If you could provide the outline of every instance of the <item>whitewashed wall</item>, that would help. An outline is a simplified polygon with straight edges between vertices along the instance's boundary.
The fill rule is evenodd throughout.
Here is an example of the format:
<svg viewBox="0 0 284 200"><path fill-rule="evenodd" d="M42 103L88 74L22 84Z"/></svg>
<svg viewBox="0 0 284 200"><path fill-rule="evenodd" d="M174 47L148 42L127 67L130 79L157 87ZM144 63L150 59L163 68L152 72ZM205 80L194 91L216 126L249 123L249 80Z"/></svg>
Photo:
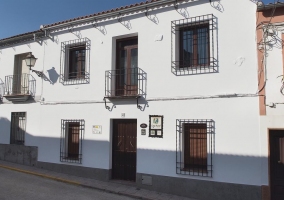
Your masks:
<svg viewBox="0 0 284 200"><path fill-rule="evenodd" d="M145 111L137 110L135 100L128 104L117 105L111 112L105 109L103 102L105 83L104 71L114 69L115 53L115 39L127 35L138 35L138 67L144 70L147 74L147 99L152 99L160 97L200 96L234 94L254 94L257 89L257 69L255 39L255 4L248 0L240 0L236 1L224 0L220 2L224 8L223 12L218 11L206 1L190 2L182 5L188 12L190 17L205 15L213 13L218 19L218 35L219 73L187 76L176 76L171 73L171 21L184 18L171 6L154 11L149 14L155 14L159 20L159 25L152 22L142 13L127 17L133 28L129 30L115 20L108 21L102 23L107 31L106 35L91 27L76 29L82 36L91 39L90 66L90 84L63 86L58 80L54 85L44 81L33 75L37 80L37 93L38 99L45 99L43 103L21 104L0 104L0 119L10 120L11 112L27 111L27 128L26 145L39 146L39 161L59 163L61 124L61 119L84 119L86 124L83 145L83 162L81 166L111 169L111 147L110 143L111 133L110 119L121 118L121 113L125 113L125 118L132 118L137 119L137 172L142 173L225 182L255 185L261 185L261 163L264 158L260 151L258 103L258 97L223 98L175 101L149 101ZM213 178L206 178L176 175L176 119L213 119L216 124L216 130L213 160ZM47 70L54 68L59 75L60 69L60 52L61 42L77 39L74 34L67 31L53 34L58 42L46 40L41 47L38 43L32 43L29 48L28 45L19 45L14 48L3 49L0 55L0 78L13 73L14 55L31 51L38 58L35 69L44 71L47 76ZM147 137L140 134L140 123L149 123L149 118L151 114L164 115L164 135L162 139ZM0 130L0 143L9 143L9 126L6 131ZM99 135L92 135L92 125L102 125L103 133ZM157 34L163 34L163 41L154 41ZM72 101L82 104L58 104ZM100 101L100 103L82 103L82 101Z"/></svg>

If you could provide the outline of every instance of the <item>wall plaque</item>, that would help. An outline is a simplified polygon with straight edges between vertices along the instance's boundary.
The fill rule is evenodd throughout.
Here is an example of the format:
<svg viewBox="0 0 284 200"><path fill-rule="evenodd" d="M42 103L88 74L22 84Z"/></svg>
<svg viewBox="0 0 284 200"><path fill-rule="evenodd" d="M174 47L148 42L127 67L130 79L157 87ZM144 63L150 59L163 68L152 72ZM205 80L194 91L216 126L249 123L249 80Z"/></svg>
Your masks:
<svg viewBox="0 0 284 200"><path fill-rule="evenodd" d="M149 118L149 137L158 137L162 138L163 136L163 116L161 115L150 115Z"/></svg>
<svg viewBox="0 0 284 200"><path fill-rule="evenodd" d="M139 125L141 126L139 127L143 128L147 128L147 124L143 123Z"/></svg>
<svg viewBox="0 0 284 200"><path fill-rule="evenodd" d="M141 129L141 135L146 135L146 129Z"/></svg>
<svg viewBox="0 0 284 200"><path fill-rule="evenodd" d="M102 134L102 126L100 125L94 125L92 129L93 134Z"/></svg>

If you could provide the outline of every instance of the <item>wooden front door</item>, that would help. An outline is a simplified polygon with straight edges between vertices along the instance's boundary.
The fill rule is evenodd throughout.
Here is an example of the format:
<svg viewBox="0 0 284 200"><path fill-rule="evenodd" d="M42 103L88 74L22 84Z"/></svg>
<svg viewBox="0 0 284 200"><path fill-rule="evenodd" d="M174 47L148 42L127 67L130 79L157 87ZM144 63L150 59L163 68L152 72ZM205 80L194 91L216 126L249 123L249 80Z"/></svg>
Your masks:
<svg viewBox="0 0 284 200"><path fill-rule="evenodd" d="M128 96L137 95L138 83L138 38L136 37L137 38L133 38L125 40L118 40L117 43L117 52L116 59L117 57L116 72L116 96Z"/></svg>
<svg viewBox="0 0 284 200"><path fill-rule="evenodd" d="M137 119L118 119L113 121L113 131L112 154L112 178L121 180L136 181L136 151L137 147L136 143L137 137Z"/></svg>
<svg viewBox="0 0 284 200"><path fill-rule="evenodd" d="M271 196L271 200L283 200L284 198L284 130L270 130L270 138L269 136L270 142L270 178Z"/></svg>

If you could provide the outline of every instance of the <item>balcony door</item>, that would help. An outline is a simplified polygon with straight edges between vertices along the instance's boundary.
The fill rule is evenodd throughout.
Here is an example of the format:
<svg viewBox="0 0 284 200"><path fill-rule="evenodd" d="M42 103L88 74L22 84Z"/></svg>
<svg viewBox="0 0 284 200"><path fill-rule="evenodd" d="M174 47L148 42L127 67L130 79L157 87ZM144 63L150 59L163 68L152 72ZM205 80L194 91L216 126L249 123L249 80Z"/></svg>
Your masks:
<svg viewBox="0 0 284 200"><path fill-rule="evenodd" d="M133 96L137 95L138 91L138 38L136 38L138 37L120 40L117 41L117 46L116 59L117 57L116 66L116 80L115 95L118 96Z"/></svg>
<svg viewBox="0 0 284 200"><path fill-rule="evenodd" d="M13 94L26 94L28 93L29 85L29 75L30 71L27 65L26 64L25 59L27 55L27 53L24 54L16 55L15 54L14 67L14 74L13 74L11 82L12 82L12 90Z"/></svg>

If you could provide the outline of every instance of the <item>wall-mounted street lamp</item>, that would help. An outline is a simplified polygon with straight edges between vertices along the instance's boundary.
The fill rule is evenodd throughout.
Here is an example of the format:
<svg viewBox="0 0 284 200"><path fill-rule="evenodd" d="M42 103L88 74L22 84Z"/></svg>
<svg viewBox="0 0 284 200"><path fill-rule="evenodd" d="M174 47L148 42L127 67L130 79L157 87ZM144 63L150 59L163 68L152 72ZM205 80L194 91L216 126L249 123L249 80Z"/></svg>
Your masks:
<svg viewBox="0 0 284 200"><path fill-rule="evenodd" d="M36 73L38 76L38 77L42 78L46 81L50 81L48 82L52 83L45 75L42 71L33 70L32 68L33 68L36 62L37 58L35 58L35 57L30 51L29 53L25 59L26 64L32 72Z"/></svg>
<svg viewBox="0 0 284 200"><path fill-rule="evenodd" d="M35 58L33 54L30 52L25 59L26 65L31 69L29 70L33 70L30 68L34 67L35 63L37 59L38 58Z"/></svg>

